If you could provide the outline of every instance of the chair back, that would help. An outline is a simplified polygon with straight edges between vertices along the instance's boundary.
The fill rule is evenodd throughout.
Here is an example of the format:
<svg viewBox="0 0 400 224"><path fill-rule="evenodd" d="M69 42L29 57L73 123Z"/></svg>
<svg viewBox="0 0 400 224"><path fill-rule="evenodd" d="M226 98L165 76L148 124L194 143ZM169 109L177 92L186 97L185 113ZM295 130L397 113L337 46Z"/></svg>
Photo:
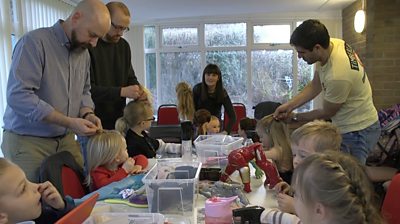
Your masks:
<svg viewBox="0 0 400 224"><path fill-rule="evenodd" d="M236 133L238 130L239 123L241 119L246 117L246 108L244 104L242 103L232 103L233 107L236 114L236 118L237 118L235 123L232 127L231 132ZM224 115L224 119L223 123L224 129L225 131L230 120L229 117L225 110Z"/></svg>
<svg viewBox="0 0 400 224"><path fill-rule="evenodd" d="M86 189L83 184L81 179L77 173L73 169L69 167L64 165L62 168L62 174L61 174L63 190L64 195L68 195L72 197L73 198L81 198L86 195Z"/></svg>
<svg viewBox="0 0 400 224"><path fill-rule="evenodd" d="M282 104L278 102L266 101L258 103L256 106L253 107L254 111L254 118L257 120L261 120L263 117L274 113L277 107L278 107Z"/></svg>
<svg viewBox="0 0 400 224"><path fill-rule="evenodd" d="M83 197L88 192L88 188L84 184L84 177L82 168L78 165L71 153L67 151L62 151L48 157L44 160L40 168L40 182L50 181L56 188L60 194L64 197L68 195L75 199Z"/></svg>
<svg viewBox="0 0 400 224"><path fill-rule="evenodd" d="M400 173L394 176L389 186L384 199L381 211L381 213L384 218L387 222L387 224L399 224L400 222Z"/></svg>
<svg viewBox="0 0 400 224"><path fill-rule="evenodd" d="M159 106L158 111L157 121L157 125L179 125L180 123L179 116L177 108L178 107L174 104L164 104Z"/></svg>

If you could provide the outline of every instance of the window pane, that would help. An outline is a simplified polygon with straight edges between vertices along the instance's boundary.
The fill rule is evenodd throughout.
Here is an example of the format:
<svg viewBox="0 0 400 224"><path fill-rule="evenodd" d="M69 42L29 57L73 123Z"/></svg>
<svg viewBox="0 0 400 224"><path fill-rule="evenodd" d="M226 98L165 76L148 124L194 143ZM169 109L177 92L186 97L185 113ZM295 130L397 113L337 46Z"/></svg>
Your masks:
<svg viewBox="0 0 400 224"><path fill-rule="evenodd" d="M299 60L298 63L298 88L297 86L298 93L302 91L307 84L312 80L313 76L313 67L312 65L308 65L305 61L301 60ZM313 108L313 101L310 101L297 109L296 111L298 112L302 112L309 111Z"/></svg>
<svg viewBox="0 0 400 224"><path fill-rule="evenodd" d="M149 89L153 96L153 100L154 100L153 106L156 106L157 104L157 94L156 75L156 54L154 53L148 53L146 54L145 55L146 75L146 87Z"/></svg>
<svg viewBox="0 0 400 224"><path fill-rule="evenodd" d="M246 108L251 108L252 106L248 107L246 104L248 103L247 98L247 90L246 85L247 75L246 68L247 64L246 59L246 51L210 51L206 53L206 59L207 63L217 64L221 70L224 88L226 89L233 103L244 103L246 106Z"/></svg>
<svg viewBox="0 0 400 224"><path fill-rule="evenodd" d="M166 28L162 29L162 45L165 46L179 46L198 45L198 39L197 28Z"/></svg>
<svg viewBox="0 0 400 224"><path fill-rule="evenodd" d="M232 24L205 24L205 43L207 47L233 46L246 46L246 23L234 23Z"/></svg>
<svg viewBox="0 0 400 224"><path fill-rule="evenodd" d="M292 70L292 62L293 50L277 50L273 51L261 50L257 51L252 51L252 78L253 98L252 100L253 106L264 101L287 102L292 96L292 81L293 77Z"/></svg>
<svg viewBox="0 0 400 224"><path fill-rule="evenodd" d="M262 25L258 26L254 26L254 43L289 43L290 39L290 25Z"/></svg>
<svg viewBox="0 0 400 224"><path fill-rule="evenodd" d="M148 27L144 27L144 35L145 49L154 49L155 47L156 35L156 31L154 26L146 26Z"/></svg>
<svg viewBox="0 0 400 224"><path fill-rule="evenodd" d="M192 85L192 88L196 83L201 82L200 66L201 64L200 53L198 52L182 52L178 53L164 53L160 54L161 62L161 69L160 86L159 88L161 92L159 102L158 100L158 105L170 103L176 104L176 97L175 88L176 84L182 81L185 81Z"/></svg>

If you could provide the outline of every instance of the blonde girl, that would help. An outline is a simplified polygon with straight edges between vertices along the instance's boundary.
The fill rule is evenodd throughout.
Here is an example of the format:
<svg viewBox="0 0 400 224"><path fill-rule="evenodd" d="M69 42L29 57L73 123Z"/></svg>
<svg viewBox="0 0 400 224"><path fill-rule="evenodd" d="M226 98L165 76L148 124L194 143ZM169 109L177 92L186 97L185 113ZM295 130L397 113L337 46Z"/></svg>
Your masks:
<svg viewBox="0 0 400 224"><path fill-rule="evenodd" d="M153 111L151 105L138 101L130 101L124 109L123 116L117 120L115 129L122 134L125 138L127 146L129 156L134 156L142 154L148 158L154 158L158 152L160 154L167 152L168 153L181 153L180 144L166 143L163 140L151 138L146 131L150 129L152 121L154 121Z"/></svg>
<svg viewBox="0 0 400 224"><path fill-rule="evenodd" d="M265 152L266 157L273 160L276 164L279 172L283 180L289 183L291 178L291 173L293 169L292 160L292 154L291 150L287 125L282 121L275 120L272 115L264 116L260 121L257 122L256 128L256 132L260 138L260 140L263 145Z"/></svg>
<svg viewBox="0 0 400 224"><path fill-rule="evenodd" d="M296 169L293 176L292 185L295 191L295 209L297 214L303 223L312 224L316 223L367 224L377 224L384 223L377 209L375 208L373 200L373 190L371 184L366 175L362 166L350 156L346 154L334 151L328 151L323 154L318 153L311 155L304 160Z"/></svg>
<svg viewBox="0 0 400 224"><path fill-rule="evenodd" d="M88 168L89 174L86 181L87 185L93 190L100 188L113 182L118 181L128 176L129 174L138 173L148 165L148 161L146 157L142 155L138 155L132 158L128 157L126 142L122 135L116 131L104 131L97 134L90 138L87 145L88 155Z"/></svg>
<svg viewBox="0 0 400 224"><path fill-rule="evenodd" d="M175 91L176 89L177 101L177 110L178 108L179 117L181 121L185 121L190 120L188 121L193 121L194 114L195 112L193 98L193 94L191 86L187 83L185 82L181 82L176 85Z"/></svg>

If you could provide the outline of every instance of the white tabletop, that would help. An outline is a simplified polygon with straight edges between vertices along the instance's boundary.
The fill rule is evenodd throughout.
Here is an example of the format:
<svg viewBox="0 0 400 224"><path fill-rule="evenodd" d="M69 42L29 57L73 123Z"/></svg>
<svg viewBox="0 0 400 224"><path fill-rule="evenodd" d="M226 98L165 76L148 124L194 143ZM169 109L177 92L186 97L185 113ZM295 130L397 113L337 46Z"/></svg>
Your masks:
<svg viewBox="0 0 400 224"><path fill-rule="evenodd" d="M277 208L276 196L274 191L265 188L263 184L266 176L260 179L255 178L254 170L252 166L250 166L251 170L251 186L252 192L245 194L249 200L251 205L257 205L261 206L265 208ZM142 213L147 213L149 212L148 208L141 208L131 207L127 205L119 204L109 204L102 201L98 201L92 213L105 212L119 212ZM205 202L207 198L200 194L195 197L196 202L195 203L196 208L195 211L200 208L205 208ZM240 176L237 171L232 174L230 178L234 181L241 182ZM149 159L149 165L147 169L151 169L152 166L156 163L156 159ZM192 219L197 220L196 211Z"/></svg>

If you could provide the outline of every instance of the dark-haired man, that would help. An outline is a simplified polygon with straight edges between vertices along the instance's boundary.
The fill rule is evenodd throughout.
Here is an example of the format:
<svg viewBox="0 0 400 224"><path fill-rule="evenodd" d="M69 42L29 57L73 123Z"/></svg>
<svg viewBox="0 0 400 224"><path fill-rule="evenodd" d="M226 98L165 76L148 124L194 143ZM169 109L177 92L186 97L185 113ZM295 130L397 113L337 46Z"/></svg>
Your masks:
<svg viewBox="0 0 400 224"><path fill-rule="evenodd" d="M290 43L296 50L298 54L298 58L301 58L309 64L315 64L315 71L313 80L296 96L288 102L278 107L274 113L275 119L281 119L301 121L311 121L315 119L331 119L341 132L343 140L342 145L342 150L353 155L364 165L369 152L377 142L380 134L380 127L376 110L373 103L371 87L364 67L354 50L345 42L339 39L331 38L324 24L317 20L307 20L295 29L291 36ZM316 97L322 91L323 99L323 105L321 109L316 109L308 112L295 114L290 112Z"/></svg>

